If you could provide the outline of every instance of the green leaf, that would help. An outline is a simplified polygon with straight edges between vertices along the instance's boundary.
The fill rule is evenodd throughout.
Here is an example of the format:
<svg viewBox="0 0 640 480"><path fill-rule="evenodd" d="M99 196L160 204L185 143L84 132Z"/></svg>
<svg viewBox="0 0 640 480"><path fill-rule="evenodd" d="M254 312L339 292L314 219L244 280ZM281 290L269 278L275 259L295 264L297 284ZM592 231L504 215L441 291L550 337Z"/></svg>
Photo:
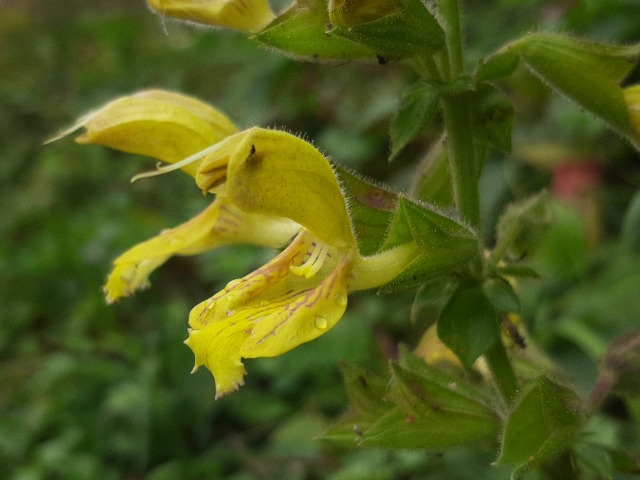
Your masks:
<svg viewBox="0 0 640 480"><path fill-rule="evenodd" d="M439 339L453 351L467 368L471 367L475 360L497 341L499 341L499 329L496 311L483 292L482 288L476 285L470 286L462 285L453 294L443 309L437 324Z"/></svg>
<svg viewBox="0 0 640 480"><path fill-rule="evenodd" d="M612 128L628 138L632 135L626 103L619 85L631 70L640 55L640 44L631 46L623 46L600 44L577 39L563 35L547 33L534 33L516 42L525 64L548 85L605 121Z"/></svg>
<svg viewBox="0 0 640 480"><path fill-rule="evenodd" d="M574 392L568 388L542 376L527 389L516 402L506 422L502 442L501 451L497 463L513 465L519 474L535 466L547 464L569 449L576 437L582 422L582 417L577 408L581 401Z"/></svg>
<svg viewBox="0 0 640 480"><path fill-rule="evenodd" d="M404 345L400 345L398 365L403 369L420 377L424 387L437 397L439 401L443 401L455 408L468 409L469 405L456 407L458 400L465 404L469 401L482 405L482 412L487 409L496 410L494 406L497 400L492 390L487 389L480 385L472 383L465 377L459 376L429 365L410 351ZM477 405L471 408L475 411ZM435 394L437 390L441 394Z"/></svg>
<svg viewBox="0 0 640 480"><path fill-rule="evenodd" d="M412 241L416 243L421 250L421 254L412 261L394 281L382 288L379 293L384 294L397 290L416 286L436 277L450 275L474 258L479 253L479 245L477 237L471 229L433 208L429 208L425 205L415 203L403 197L399 197L398 209L396 215L391 223L388 236L382 249L386 249Z"/></svg>
<svg viewBox="0 0 640 480"><path fill-rule="evenodd" d="M456 284L452 278L444 277L437 277L421 285L417 291L411 306L410 315L410 321L414 323L418 322L427 327L435 322L444 303L445 296L455 288Z"/></svg>
<svg viewBox="0 0 640 480"><path fill-rule="evenodd" d="M450 251L466 250L470 256L478 252L479 246L477 235L470 228L456 220L436 210L401 197L398 206L404 210L411 232L415 241L425 254L432 255L435 249L438 253L445 254Z"/></svg>
<svg viewBox="0 0 640 480"><path fill-rule="evenodd" d="M326 0L298 0L287 10L266 28L253 37L258 43L277 49L290 56L301 57L312 60L321 59L358 59L365 58L376 59L376 53L371 48L348 39L325 33L329 22Z"/></svg>
<svg viewBox="0 0 640 480"><path fill-rule="evenodd" d="M388 379L378 375L374 375L354 364L343 362L340 366L346 393L351 407L360 415L380 415L389 409L389 403L382 400L385 395Z"/></svg>
<svg viewBox="0 0 640 480"><path fill-rule="evenodd" d="M432 122L438 111L439 103L439 91L428 83L419 83L411 86L404 92L399 109L392 122L390 135L391 139L391 152L390 159L392 159L430 123Z"/></svg>
<svg viewBox="0 0 640 480"><path fill-rule="evenodd" d="M359 445L392 448L416 448L430 450L439 450L456 446L468 445L491 444L495 442L500 423L498 417L485 400L484 394L462 379L428 366L405 350L401 354L401 363L392 365L392 377L386 398L397 404L366 430L359 441Z"/></svg>
<svg viewBox="0 0 640 480"><path fill-rule="evenodd" d="M356 236L360 253L365 256L374 254L383 246L397 207L397 195L392 192L365 179L359 175L351 172L344 167L333 163L334 170L338 178L349 207L349 214Z"/></svg>
<svg viewBox="0 0 640 480"><path fill-rule="evenodd" d="M445 43L444 32L435 17L420 0L397 0L397 6L399 13L386 16L380 19L355 26L349 29L335 28L329 32L332 36L351 40L371 48L379 55L395 57L431 54L435 53L444 47Z"/></svg>
<svg viewBox="0 0 640 480"><path fill-rule="evenodd" d="M319 436L319 439L347 447L353 447L355 442L359 441L362 433L372 425L393 406L384 400L388 379L379 375L374 375L355 365L343 362L341 369L346 392L351 408L333 425Z"/></svg>
<svg viewBox="0 0 640 480"><path fill-rule="evenodd" d="M520 301L516 292L508 281L501 277L496 277L494 278L489 278L482 284L483 292L498 312L507 313L520 313Z"/></svg>

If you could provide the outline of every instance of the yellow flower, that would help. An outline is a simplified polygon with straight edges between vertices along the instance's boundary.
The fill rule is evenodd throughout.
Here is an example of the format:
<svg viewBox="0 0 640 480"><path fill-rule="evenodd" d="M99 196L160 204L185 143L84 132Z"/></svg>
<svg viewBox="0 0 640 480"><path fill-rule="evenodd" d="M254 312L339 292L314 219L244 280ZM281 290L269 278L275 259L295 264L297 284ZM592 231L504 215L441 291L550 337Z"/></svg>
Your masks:
<svg viewBox="0 0 640 480"><path fill-rule="evenodd" d="M275 17L266 0L148 0L149 6L160 14L184 20L210 25L226 27L253 33L260 31L270 23Z"/></svg>
<svg viewBox="0 0 640 480"><path fill-rule="evenodd" d="M397 276L419 253L415 243L410 242L369 257L360 255L343 194L330 164L311 144L285 132L255 128L236 133L234 125L220 112L192 98L163 91L149 91L116 100L88 115L56 139L82 126L87 129L78 142L103 144L117 149L154 157L172 164L140 177L181 169L192 176L203 191L217 194L216 200L195 218L132 248L116 259L105 288L107 300L112 302L148 285L148 275L173 255L191 255L225 244L244 242L275 247L283 246L294 237L287 248L265 265L241 279L230 282L222 291L193 308L189 318L189 338L185 341L195 354L195 370L203 364L214 374L217 398L242 386L245 372L242 359L279 355L326 332L336 324L346 310L348 292L384 285Z"/></svg>
<svg viewBox="0 0 640 480"><path fill-rule="evenodd" d="M343 195L330 164L313 146L295 136L279 131L253 128L229 137L207 153L200 163L196 181L205 190L223 191L225 196L241 210L270 217L288 218L300 226L300 232L287 248L264 266L242 278L231 282L220 292L191 310L189 337L185 342L195 353L195 370L203 364L213 373L216 384L216 397L230 393L243 384L245 371L242 358L270 357L279 355L323 334L333 327L343 315L347 305L347 295L350 291L383 285L393 279L417 255L417 248L413 242L367 258L359 254ZM220 171L226 172L225 183L220 187Z"/></svg>
<svg viewBox="0 0 640 480"><path fill-rule="evenodd" d="M640 85L635 85L623 89L623 93L627 106L629 114L629 117L632 129L635 135L635 142L636 144L640 143Z"/></svg>
<svg viewBox="0 0 640 480"><path fill-rule="evenodd" d="M100 144L126 152L149 156L173 164L219 142L237 131L235 125L223 114L205 103L188 96L161 90L150 90L119 98L84 116L73 126L57 135L52 141L83 127L87 130L75 140L80 143ZM213 203L193 219L133 247L117 258L104 288L107 301L111 303L149 285L149 274L174 255L192 255L224 245L235 243L250 243L279 248L294 236L299 227L290 220L242 212L223 196L219 196ZM198 160L180 163L182 170L193 176L197 170Z"/></svg>

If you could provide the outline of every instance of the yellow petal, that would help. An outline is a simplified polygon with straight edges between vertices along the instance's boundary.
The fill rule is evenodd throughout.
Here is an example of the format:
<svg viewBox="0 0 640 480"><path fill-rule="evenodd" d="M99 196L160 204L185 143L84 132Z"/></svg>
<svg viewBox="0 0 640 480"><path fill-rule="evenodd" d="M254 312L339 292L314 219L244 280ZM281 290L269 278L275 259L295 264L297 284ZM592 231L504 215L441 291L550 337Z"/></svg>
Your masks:
<svg viewBox="0 0 640 480"><path fill-rule="evenodd" d="M245 371L241 358L273 357L284 353L329 331L343 315L347 305L347 278L349 274L350 259L346 256L322 281L310 284L292 292L284 292L276 287L279 295L272 297L268 288L259 295L249 295L245 303L237 297L231 301L218 297L227 306L234 306L237 310L228 310L224 317L216 316L217 306L209 300L197 305L191 312L189 324L198 326L189 330L189 337L185 343L192 349L195 355L195 369L202 365L206 366L214 376L216 387L216 398L232 392L244 383L243 379Z"/></svg>
<svg viewBox="0 0 640 480"><path fill-rule="evenodd" d="M195 353L195 369L204 364L212 373L216 383L216 398L229 393L241 386L245 372L241 359L276 356L288 351L325 333L335 325L344 313L347 305L347 282L352 262L349 254L334 259L324 275L319 275L310 280L293 274L290 270L290 265L305 260L308 243L303 233L280 255L247 277L231 282L224 290L193 308L189 321L191 327L187 344Z"/></svg>
<svg viewBox="0 0 640 480"><path fill-rule="evenodd" d="M437 327L434 325L427 329L420 340L414 352L416 356L423 359L427 364L435 366L445 366L449 365L457 368L461 368L461 363L455 354L441 341L437 335Z"/></svg>
<svg viewBox="0 0 640 480"><path fill-rule="evenodd" d="M56 136L53 140L70 133L78 128L85 127L86 132L77 138L77 142L102 145L123 151L147 156L171 163L176 162L211 145L236 132L236 128L226 116L209 105L194 98L171 92L160 90L150 90L119 98L110 102L98 110L82 117L75 125ZM182 169L193 176L197 168L197 163L192 163Z"/></svg>
<svg viewBox="0 0 640 480"><path fill-rule="evenodd" d="M225 192L238 207L248 212L288 218L303 226L321 241L333 246L351 248L355 243L344 197L334 173L327 159L309 143L293 135L280 131L263 129L255 127L228 138L229 145L233 144L233 149L225 151L225 156L211 154L201 162L201 168L196 177L197 184L206 190L209 185L207 172L214 166L227 165Z"/></svg>
<svg viewBox="0 0 640 480"><path fill-rule="evenodd" d="M135 262L126 262L116 263L112 271L109 275L106 283L103 288L107 303L111 304L121 298L132 295L135 291L147 288L151 285L148 280L150 273L168 260L169 256L141 259Z"/></svg>
<svg viewBox="0 0 640 480"><path fill-rule="evenodd" d="M266 0L149 0L149 5L160 14L180 19L211 25L226 27L254 33L263 29L275 18Z"/></svg>
<svg viewBox="0 0 640 480"><path fill-rule="evenodd" d="M173 255L193 255L222 245L238 243L248 243L272 247L279 247L286 243L299 229L298 225L286 219L271 218L260 215L245 213L230 203L226 197L220 195L213 203L197 216L185 223L137 245L127 251L114 261L114 268L108 278L104 289L109 303L117 300L149 285L148 278L151 272L161 265Z"/></svg>
<svg viewBox="0 0 640 480"><path fill-rule="evenodd" d="M265 305L256 305L243 311L243 316L252 322L252 330L248 341L244 343L240 352L242 357L247 358L268 357L280 355L303 343L313 340L334 327L344 313L347 305L347 280L350 272L351 258L345 257L332 272L315 287L300 291L294 295L277 298Z"/></svg>
<svg viewBox="0 0 640 480"><path fill-rule="evenodd" d="M244 377L246 371L238 353L242 344L246 338L245 326L241 323L219 322L201 330L189 329L189 336L184 343L193 351L195 358L195 365L192 373L196 371L200 366L204 365L210 370L214 377L216 388L216 399L234 391L244 384Z"/></svg>

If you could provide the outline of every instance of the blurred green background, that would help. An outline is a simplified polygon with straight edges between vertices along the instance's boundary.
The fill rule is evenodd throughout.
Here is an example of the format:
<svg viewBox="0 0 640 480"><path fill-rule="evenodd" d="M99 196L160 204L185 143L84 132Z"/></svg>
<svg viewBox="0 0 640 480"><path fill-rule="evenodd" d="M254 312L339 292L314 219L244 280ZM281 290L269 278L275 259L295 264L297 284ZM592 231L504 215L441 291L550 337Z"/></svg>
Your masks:
<svg viewBox="0 0 640 480"><path fill-rule="evenodd" d="M392 164L388 164L388 122L412 73L401 65L297 63L255 45L237 33L184 26L151 14L142 1L10 0L0 4L0 440L0 478L30 479L387 479L508 478L508 471L490 467L492 452L455 451L440 455L418 452L342 451L314 439L347 407L338 373L340 360L356 362L374 370L383 370L398 341L414 346L430 318L409 322L412 294L380 298L369 292L352 297L346 317L328 334L281 357L247 362L247 384L238 393L214 402L214 383L206 369L189 376L194 358L183 342L189 309L231 280L264 263L274 252L241 245L193 258L174 258L151 277L152 289L107 307L100 291L113 259L126 248L192 216L207 203L188 178L177 173L128 184L133 175L154 165L151 161L93 146L76 146L70 138L43 147L42 141L86 112L115 97L150 87L173 89L207 100L226 112L241 127L260 124L302 133L337 161L402 190L411 182L411 172L437 132L427 132ZM550 97L536 80L522 74L502 87L513 96L518 117L513 157L495 153L488 159L482 185L487 238L503 205L547 186L562 198L564 213L533 261L545 277L523 286L525 321L536 337L559 360L584 394L594 379L596 361L612 338L640 325L640 227L626 207L640 185L639 155L596 121L563 100ZM640 39L640 8L636 1L476 1L467 2L469 59L476 60L510 38L534 28L568 30L602 40L628 42ZM597 174L586 190L565 194L559 164L594 163ZM611 430L627 419L640 417L640 406L630 401L622 407L614 403L601 420ZM639 442L635 432L628 441Z"/></svg>

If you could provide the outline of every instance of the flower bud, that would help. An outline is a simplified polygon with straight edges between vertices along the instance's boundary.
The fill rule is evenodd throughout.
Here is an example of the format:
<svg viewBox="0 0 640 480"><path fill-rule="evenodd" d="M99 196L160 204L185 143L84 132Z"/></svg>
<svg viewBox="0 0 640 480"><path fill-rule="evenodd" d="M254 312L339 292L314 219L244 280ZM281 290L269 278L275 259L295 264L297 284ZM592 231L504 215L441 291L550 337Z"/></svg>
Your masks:
<svg viewBox="0 0 640 480"><path fill-rule="evenodd" d="M329 0L329 17L333 25L338 27L348 29L359 25L377 20L385 16L395 13L395 5L393 0Z"/></svg>
<svg viewBox="0 0 640 480"><path fill-rule="evenodd" d="M170 17L209 25L220 26L253 33L260 31L270 23L275 17L266 0L148 0L149 6L160 14Z"/></svg>

